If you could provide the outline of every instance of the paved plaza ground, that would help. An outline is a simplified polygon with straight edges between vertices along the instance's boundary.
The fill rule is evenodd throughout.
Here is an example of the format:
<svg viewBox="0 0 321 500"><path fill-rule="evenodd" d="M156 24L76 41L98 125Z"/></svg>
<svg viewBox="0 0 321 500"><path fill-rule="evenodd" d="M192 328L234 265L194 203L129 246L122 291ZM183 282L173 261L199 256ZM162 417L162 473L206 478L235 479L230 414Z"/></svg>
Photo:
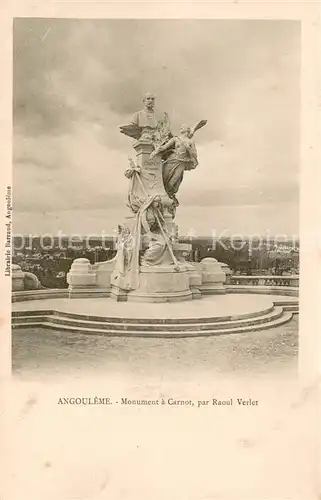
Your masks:
<svg viewBox="0 0 321 500"><path fill-rule="evenodd" d="M13 331L13 342L12 351L14 375L20 378L37 378L41 376L54 376L59 375L82 376L89 373L94 375L103 373L150 376L168 376L172 374L180 378L195 373L250 375L255 374L274 374L295 375L297 367L298 341L298 318L296 314L290 322L279 327L247 333L207 337L172 339L112 337L70 333L41 328L18 329Z"/></svg>

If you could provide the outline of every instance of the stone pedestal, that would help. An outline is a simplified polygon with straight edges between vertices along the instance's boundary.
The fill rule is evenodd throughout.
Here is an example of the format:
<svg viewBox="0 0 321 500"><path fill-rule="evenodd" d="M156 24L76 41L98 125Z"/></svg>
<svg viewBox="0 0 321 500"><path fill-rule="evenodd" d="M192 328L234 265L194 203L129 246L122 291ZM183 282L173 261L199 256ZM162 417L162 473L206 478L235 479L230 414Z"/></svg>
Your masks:
<svg viewBox="0 0 321 500"><path fill-rule="evenodd" d="M111 277L115 263L115 258L108 261L101 262L91 265L89 260L84 258L78 258L80 259L75 259L67 276L67 281L69 285L69 298L91 297L95 296L99 297L106 296L106 297L110 296L111 290Z"/></svg>
<svg viewBox="0 0 321 500"><path fill-rule="evenodd" d="M80 296L85 297L94 296L94 288L96 285L96 272L93 270L89 260L85 258L78 258L73 261L71 268L67 276L67 282L69 285L69 298Z"/></svg>
<svg viewBox="0 0 321 500"><path fill-rule="evenodd" d="M136 164L140 169L140 176L142 183L146 188L140 187L141 191L141 195L143 199L146 198L146 193L151 196L156 195L160 196L164 209L164 217L167 231L172 235L175 230L175 224L171 215L168 210L173 203L166 193L163 181L161 157L155 156L151 161L150 156L154 149L153 144L147 140L138 140L133 145L136 152Z"/></svg>
<svg viewBox="0 0 321 500"><path fill-rule="evenodd" d="M96 273L92 269L89 259L83 258L78 258L73 261L71 268L67 276L67 282L72 288L76 288L78 286L92 286L96 284Z"/></svg>
<svg viewBox="0 0 321 500"><path fill-rule="evenodd" d="M24 289L24 272L22 271L20 266L16 264L12 264L11 268L12 274L12 291L23 291Z"/></svg>
<svg viewBox="0 0 321 500"><path fill-rule="evenodd" d="M220 263L214 258L207 257L201 261L202 277L202 284L200 287L202 294L222 294L227 293L224 286L225 280L225 274Z"/></svg>
<svg viewBox="0 0 321 500"><path fill-rule="evenodd" d="M189 300L193 298L191 289L190 288L190 278L188 270L175 271L173 266L155 266L153 267L141 267L139 277L140 283L137 289L128 293L127 298L128 301L146 302L172 302L176 301Z"/></svg>
<svg viewBox="0 0 321 500"><path fill-rule="evenodd" d="M139 140L134 143L133 146L136 152L136 165L140 168L140 172L143 182L145 181L148 186L148 195L159 195L165 208L167 208L172 204L172 200L168 196L165 190L163 182L161 158L157 155L152 159L149 158L154 149L153 144L147 140Z"/></svg>

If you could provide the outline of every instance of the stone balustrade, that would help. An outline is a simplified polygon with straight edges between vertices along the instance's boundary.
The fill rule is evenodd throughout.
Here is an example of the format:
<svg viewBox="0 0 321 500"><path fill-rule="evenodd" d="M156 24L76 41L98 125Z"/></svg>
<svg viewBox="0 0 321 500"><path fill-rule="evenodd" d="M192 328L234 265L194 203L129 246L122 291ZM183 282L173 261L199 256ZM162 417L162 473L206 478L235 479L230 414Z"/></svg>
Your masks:
<svg viewBox="0 0 321 500"><path fill-rule="evenodd" d="M234 275L230 277L230 285L257 286L274 286L295 287L299 287L299 275L279 276L268 275L266 276L247 276L249 275L239 276Z"/></svg>

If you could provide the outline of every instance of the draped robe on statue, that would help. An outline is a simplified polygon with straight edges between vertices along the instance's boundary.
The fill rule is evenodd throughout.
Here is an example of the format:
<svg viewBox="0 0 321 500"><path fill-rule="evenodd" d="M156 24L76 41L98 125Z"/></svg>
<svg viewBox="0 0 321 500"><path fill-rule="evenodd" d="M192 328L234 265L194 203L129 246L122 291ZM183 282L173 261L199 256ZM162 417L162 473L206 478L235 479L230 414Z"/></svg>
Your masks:
<svg viewBox="0 0 321 500"><path fill-rule="evenodd" d="M170 198L175 198L175 196L183 179L185 169L186 170L195 169L198 163L197 156L197 152L193 141L189 140L184 141L179 137L174 137L163 147L176 147L170 156L163 162L163 179L165 190Z"/></svg>
<svg viewBox="0 0 321 500"><path fill-rule="evenodd" d="M143 203L136 214L134 224L131 233L129 231L127 239L120 241L115 259L116 261L115 267L111 277L111 284L125 290L134 290L138 288L139 284L140 251L143 234L149 239L149 247L144 254L142 260L142 264L146 266L150 265L152 266L160 263L166 247L165 243L161 235L156 233L155 230L157 223L154 210L160 214L159 208L153 208L153 205L158 197L158 195L154 195L147 198Z"/></svg>

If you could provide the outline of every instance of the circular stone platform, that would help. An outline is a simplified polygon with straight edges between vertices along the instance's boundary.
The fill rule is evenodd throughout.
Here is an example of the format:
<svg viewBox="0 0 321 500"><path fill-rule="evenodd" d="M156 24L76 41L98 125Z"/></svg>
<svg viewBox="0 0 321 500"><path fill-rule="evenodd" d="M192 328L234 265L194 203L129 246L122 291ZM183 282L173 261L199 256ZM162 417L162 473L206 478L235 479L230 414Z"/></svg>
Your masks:
<svg viewBox="0 0 321 500"><path fill-rule="evenodd" d="M277 326L291 319L297 299L264 295L242 294L229 294L204 297L202 299L189 302L136 304L127 302L116 302L110 298L78 299L58 298L13 303L13 327L40 326L62 330L73 330L79 332L98 334L124 336L132 336L183 337L205 335L214 335L228 333L237 333Z"/></svg>

